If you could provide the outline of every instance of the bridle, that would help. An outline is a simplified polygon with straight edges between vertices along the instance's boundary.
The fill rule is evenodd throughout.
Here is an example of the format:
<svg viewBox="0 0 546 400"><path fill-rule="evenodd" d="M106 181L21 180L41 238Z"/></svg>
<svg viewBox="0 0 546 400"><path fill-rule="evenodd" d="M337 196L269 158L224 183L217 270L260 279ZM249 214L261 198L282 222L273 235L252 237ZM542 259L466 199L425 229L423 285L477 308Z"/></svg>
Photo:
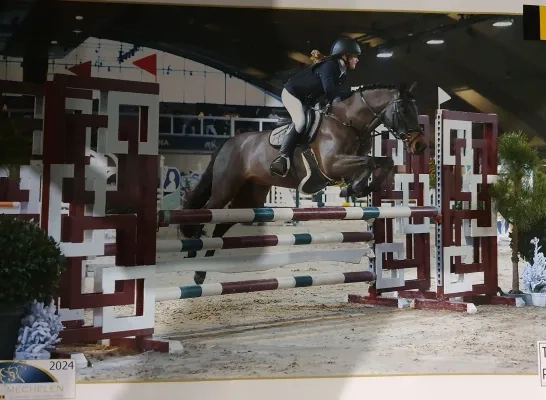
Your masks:
<svg viewBox="0 0 546 400"><path fill-rule="evenodd" d="M366 100L364 96L362 88L359 89L360 98L373 115L373 119L364 127L364 134L373 133L366 141L367 142L376 136L382 135L383 132L378 132L377 127L382 125L396 138L404 142L407 147L411 146L423 132L423 130L420 126L417 132L420 135L412 135L417 131L414 129L409 129L406 121L400 114L400 105L404 100L400 98L398 93L378 114ZM352 125L352 121L346 122L342 121L336 116L329 112L332 104L328 103L325 110L320 110L325 116L335 120L345 126L353 129L360 141L362 134ZM385 117L386 113L391 105L393 108L393 125L396 126L399 124L404 127L402 133L395 132L395 130L386 122ZM415 103L415 99L410 99L411 103Z"/></svg>

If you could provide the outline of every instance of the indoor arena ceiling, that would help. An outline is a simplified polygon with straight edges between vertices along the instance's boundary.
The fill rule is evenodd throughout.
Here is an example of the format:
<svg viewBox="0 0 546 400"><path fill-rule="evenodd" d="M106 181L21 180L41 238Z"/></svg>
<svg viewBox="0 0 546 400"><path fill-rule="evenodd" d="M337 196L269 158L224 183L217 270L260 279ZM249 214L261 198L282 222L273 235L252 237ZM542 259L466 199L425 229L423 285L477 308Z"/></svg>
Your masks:
<svg viewBox="0 0 546 400"><path fill-rule="evenodd" d="M0 55L22 56L25 48L39 41L49 44L51 53L60 58L89 37L121 41L165 51L206 64L278 94L284 81L294 69L309 61L308 56L313 48L327 53L333 40L344 35L356 38L362 43L365 52L353 81L353 85L377 82L394 83L413 80L444 88L454 99L457 108L499 113L504 130L522 129L534 136L546 138L546 102L543 95L546 91L546 44L542 42L523 42L522 37L521 16L510 17L514 24L508 27L494 27L493 22L506 20L506 16L483 15L385 13L213 8L207 7L138 5L93 3L46 0L4 0L1 12ZM377 58L377 52L392 51L392 58ZM432 45L425 43L431 39L444 39L444 44Z"/></svg>

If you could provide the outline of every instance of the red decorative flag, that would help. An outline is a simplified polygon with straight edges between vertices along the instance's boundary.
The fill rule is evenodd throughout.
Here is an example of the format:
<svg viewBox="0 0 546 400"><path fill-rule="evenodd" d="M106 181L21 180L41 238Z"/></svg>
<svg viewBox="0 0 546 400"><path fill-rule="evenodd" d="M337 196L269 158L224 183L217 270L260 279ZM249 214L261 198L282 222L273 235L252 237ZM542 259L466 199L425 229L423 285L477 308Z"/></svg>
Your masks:
<svg viewBox="0 0 546 400"><path fill-rule="evenodd" d="M78 64L68 68L68 70L76 75L84 77L91 77L91 61L86 62Z"/></svg>
<svg viewBox="0 0 546 400"><path fill-rule="evenodd" d="M157 57L156 53L151 55L135 61L132 63L136 66L146 71L155 76L157 76Z"/></svg>

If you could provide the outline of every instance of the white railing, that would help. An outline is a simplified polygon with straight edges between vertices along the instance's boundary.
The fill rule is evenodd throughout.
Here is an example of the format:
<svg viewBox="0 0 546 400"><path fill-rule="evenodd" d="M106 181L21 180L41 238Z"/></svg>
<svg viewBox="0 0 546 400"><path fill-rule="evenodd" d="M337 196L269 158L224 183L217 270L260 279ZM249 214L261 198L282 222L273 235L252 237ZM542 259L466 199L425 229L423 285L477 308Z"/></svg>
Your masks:
<svg viewBox="0 0 546 400"><path fill-rule="evenodd" d="M159 133L162 135L176 135L206 137L232 137L239 133L250 131L258 131L274 129L279 119L261 118L225 117L171 114L160 114L159 121ZM8 117L20 115L29 118L33 117L34 111L30 109L7 109ZM136 116L136 113L126 112L119 115Z"/></svg>
<svg viewBox="0 0 546 400"><path fill-rule="evenodd" d="M250 131L258 131L274 129L279 119L261 118L224 117L165 114L160 114L160 123L159 134L166 134L192 136L217 137L232 137L239 133Z"/></svg>

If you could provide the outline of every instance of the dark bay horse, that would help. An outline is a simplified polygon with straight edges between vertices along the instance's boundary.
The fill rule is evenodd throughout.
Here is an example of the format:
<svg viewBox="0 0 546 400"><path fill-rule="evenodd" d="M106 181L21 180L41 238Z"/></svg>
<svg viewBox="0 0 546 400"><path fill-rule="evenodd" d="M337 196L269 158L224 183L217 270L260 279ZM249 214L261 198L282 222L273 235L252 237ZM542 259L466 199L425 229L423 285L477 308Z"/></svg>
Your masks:
<svg viewBox="0 0 546 400"><path fill-rule="evenodd" d="M307 130L294 153L291 170L285 178L270 175L269 166L278 153L279 143L272 138L276 135L282 135L286 128L280 127L272 131L246 132L231 138L215 153L197 185L186 194L182 205L182 209L221 209L230 203L230 208L258 208L263 207L271 187L299 188L303 193L315 193L327 186L344 180L348 186L342 190L341 197L353 196L362 197L380 189L381 184L394 170L394 161L389 157L376 157L370 156L376 129L381 124L398 139L403 141L408 152L417 155L422 153L427 147L423 131L418 121L418 110L414 96L415 82L408 90L404 84L399 87L391 85L368 85L352 90L350 96L343 100L335 102L323 109L319 107L308 112ZM201 238L203 225L181 225L179 229L186 238ZM235 223L222 223L215 226L213 237L222 237ZM203 284L207 272L198 271L194 275L195 284ZM377 168L380 172L368 183L370 176ZM212 256L215 250L207 250L206 256ZM189 252L188 257L195 257L197 252Z"/></svg>

